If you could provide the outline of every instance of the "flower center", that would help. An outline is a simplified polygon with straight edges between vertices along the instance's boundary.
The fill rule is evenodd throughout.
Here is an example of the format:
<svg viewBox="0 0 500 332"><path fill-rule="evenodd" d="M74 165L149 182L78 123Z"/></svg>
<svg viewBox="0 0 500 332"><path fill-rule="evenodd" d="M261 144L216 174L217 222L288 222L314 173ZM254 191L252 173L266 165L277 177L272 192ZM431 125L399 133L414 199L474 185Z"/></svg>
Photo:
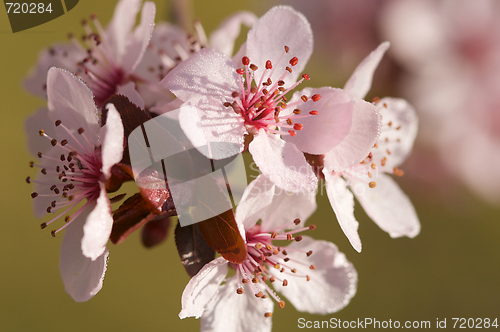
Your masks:
<svg viewBox="0 0 500 332"><path fill-rule="evenodd" d="M261 231L261 226L257 225L246 231L247 253L247 258L243 264L230 264L236 271L236 275L238 282L237 294L244 294L243 284L248 284L254 293L255 297L264 299L268 297L267 293L278 302L280 308L284 308L285 302L266 284L268 280L270 283L279 282L284 286L288 285L287 275L297 278L305 278L308 282L311 278L307 275L298 273L294 265L304 265L304 263L289 258L287 250L273 244L273 240L297 241L298 242L302 240L302 236L296 234L308 230L313 230L317 227L312 224L307 227L305 227L286 232L283 230L293 225L300 225L300 219L295 219L293 223L287 224L266 232ZM308 258L314 252L310 251L303 251L296 249L288 249L290 250L303 252ZM309 265L309 269L315 269L315 265ZM272 314L269 312L264 315L269 318ZM257 287L253 285L259 283L263 286Z"/></svg>
<svg viewBox="0 0 500 332"><path fill-rule="evenodd" d="M82 36L83 47L71 33L69 37L76 47L88 55L83 60L77 63L78 70L75 74L84 80L92 91L97 105L102 106L106 99L115 93L118 85L125 83L126 76L122 69L115 62L111 46L106 39L106 35L95 14L90 17L97 31L93 32L86 19L82 21L86 34Z"/></svg>
<svg viewBox="0 0 500 332"><path fill-rule="evenodd" d="M64 131L75 144L70 144L66 138L59 142L46 134L44 130L40 130L39 135L49 140L54 148L59 149L62 153L57 157L59 153L37 154L42 163L36 164L30 161L30 167L36 167L41 169L42 177L33 181L29 176L25 179L27 183L35 183L39 185L40 192L34 192L30 195L33 198L46 200L47 205L46 213L57 213L56 217L49 221L41 224L42 230L50 224L64 216L66 224L59 228L51 231L53 237L74 219L79 216L88 205L96 201L100 193L99 182L103 179L101 170L102 164L100 148L95 148L85 135L83 127L78 129L78 135L74 135L59 119L54 125ZM73 214L66 214L85 199L88 201Z"/></svg>
<svg viewBox="0 0 500 332"><path fill-rule="evenodd" d="M308 74L303 74L301 79L288 88L285 88L285 80L288 75L293 72L292 67L298 64L298 58L294 57L289 60L289 64L280 78L275 83L271 79L275 68L270 60L266 61L265 70L260 78L255 78L255 72L259 69L256 65L250 63L250 59L245 56L241 59L244 67L236 70L239 76L240 92L236 91L232 93L233 100L224 103L224 106L233 108L235 112L243 117L246 128L249 133L255 135L260 129L264 129L269 132L282 135L289 135L296 136L296 131L301 130L304 126L295 120L318 114L316 110L309 111L309 114L301 114L301 110L297 106L309 100L308 96L304 95L298 100L287 104L287 99L285 95L305 80L310 79ZM285 49L277 63L278 65L281 61L285 54L289 52L289 48L285 45ZM321 97L318 93L310 97L314 102L318 101Z"/></svg>

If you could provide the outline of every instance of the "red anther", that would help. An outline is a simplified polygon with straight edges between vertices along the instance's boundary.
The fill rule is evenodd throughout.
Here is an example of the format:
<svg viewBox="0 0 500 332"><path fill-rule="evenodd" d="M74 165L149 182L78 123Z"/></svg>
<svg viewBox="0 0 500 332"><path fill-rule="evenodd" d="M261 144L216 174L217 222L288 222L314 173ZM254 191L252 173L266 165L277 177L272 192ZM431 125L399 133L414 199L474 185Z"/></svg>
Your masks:
<svg viewBox="0 0 500 332"><path fill-rule="evenodd" d="M246 56L245 55L242 59L242 64L246 66L249 65L250 61L248 57Z"/></svg>
<svg viewBox="0 0 500 332"><path fill-rule="evenodd" d="M294 109L293 113L296 115L299 115L301 112L301 110L299 109Z"/></svg>
<svg viewBox="0 0 500 332"><path fill-rule="evenodd" d="M303 239L301 235L299 235L295 237L295 241L298 242L299 242Z"/></svg>
<svg viewBox="0 0 500 332"><path fill-rule="evenodd" d="M297 218L294 220L294 224L296 225L299 225L301 221L299 218Z"/></svg>
<svg viewBox="0 0 500 332"><path fill-rule="evenodd" d="M378 97L374 97L373 100L374 103L376 104L380 102L380 98Z"/></svg>
<svg viewBox="0 0 500 332"><path fill-rule="evenodd" d="M270 312L266 312L264 315L265 318L268 318L272 316L272 313Z"/></svg>
<svg viewBox="0 0 500 332"><path fill-rule="evenodd" d="M39 194L35 192L34 191L31 195L32 198L36 198L38 195Z"/></svg>
<svg viewBox="0 0 500 332"><path fill-rule="evenodd" d="M313 110L308 113L311 115L317 115L320 113L318 111L314 110Z"/></svg>
<svg viewBox="0 0 500 332"><path fill-rule="evenodd" d="M244 293L244 289L242 288L238 288L237 290L237 294L241 294L240 295Z"/></svg>
<svg viewBox="0 0 500 332"><path fill-rule="evenodd" d="M60 125L61 124L61 120L57 120L56 122L55 120L55 125L56 127Z"/></svg>
<svg viewBox="0 0 500 332"><path fill-rule="evenodd" d="M78 131L78 132L80 135L84 133L84 129L83 128L79 128Z"/></svg>
<svg viewBox="0 0 500 332"><path fill-rule="evenodd" d="M292 69L289 67L284 68L290 73L292 73Z"/></svg>
<svg viewBox="0 0 500 332"><path fill-rule="evenodd" d="M311 99L315 102L319 101L321 99L321 95L317 94L316 94L312 96L311 95Z"/></svg>
<svg viewBox="0 0 500 332"><path fill-rule="evenodd" d="M288 285L288 281L285 279L284 279L282 284L283 286L287 286Z"/></svg>
<svg viewBox="0 0 500 332"><path fill-rule="evenodd" d="M309 100L307 96L303 95L302 94L301 99L305 102L307 102Z"/></svg>
<svg viewBox="0 0 500 332"><path fill-rule="evenodd" d="M267 60L266 63L266 69L272 69L272 62L269 60Z"/></svg>
<svg viewBox="0 0 500 332"><path fill-rule="evenodd" d="M256 71L258 68L259 67L254 64L251 64L250 67L250 69L253 69L251 70Z"/></svg>
<svg viewBox="0 0 500 332"><path fill-rule="evenodd" d="M239 74L241 75L245 75L243 74L245 73L243 69L239 68L235 71Z"/></svg>
<svg viewBox="0 0 500 332"><path fill-rule="evenodd" d="M231 105L231 103L227 102L226 101L223 105L226 107L230 107Z"/></svg>
<svg viewBox="0 0 500 332"><path fill-rule="evenodd" d="M279 303L279 306L282 310L285 306L285 303L282 299Z"/></svg>
<svg viewBox="0 0 500 332"><path fill-rule="evenodd" d="M307 81L311 80L310 79L309 75L307 74L303 74L302 77Z"/></svg>
<svg viewBox="0 0 500 332"><path fill-rule="evenodd" d="M285 52L288 53L290 49L288 46L284 46Z"/></svg>
<svg viewBox="0 0 500 332"><path fill-rule="evenodd" d="M298 61L298 58L297 57L294 57L288 62L292 65L290 66L294 66L297 65Z"/></svg>
<svg viewBox="0 0 500 332"><path fill-rule="evenodd" d="M311 250L306 253L307 257L311 256L313 253L313 251Z"/></svg>
<svg viewBox="0 0 500 332"><path fill-rule="evenodd" d="M310 268L312 270L316 269L316 266L314 265L310 265L309 269Z"/></svg>
<svg viewBox="0 0 500 332"><path fill-rule="evenodd" d="M279 80L278 82L278 86L282 86L286 83L282 80Z"/></svg>
<svg viewBox="0 0 500 332"><path fill-rule="evenodd" d="M288 125L292 125L293 123L291 119L289 117L286 121L286 122Z"/></svg>
<svg viewBox="0 0 500 332"><path fill-rule="evenodd" d="M232 97L235 98L239 96L238 91L237 93L236 91L232 93Z"/></svg>
<svg viewBox="0 0 500 332"><path fill-rule="evenodd" d="M290 136L295 137L293 136L297 136L296 135L295 131L291 130L287 131L289 132Z"/></svg>
<svg viewBox="0 0 500 332"><path fill-rule="evenodd" d="M303 129L303 125L299 123L295 123L293 128L296 130L301 130Z"/></svg>
<svg viewBox="0 0 500 332"><path fill-rule="evenodd" d="M309 226L310 231L311 230L315 230L316 229L316 225L312 224L310 225Z"/></svg>

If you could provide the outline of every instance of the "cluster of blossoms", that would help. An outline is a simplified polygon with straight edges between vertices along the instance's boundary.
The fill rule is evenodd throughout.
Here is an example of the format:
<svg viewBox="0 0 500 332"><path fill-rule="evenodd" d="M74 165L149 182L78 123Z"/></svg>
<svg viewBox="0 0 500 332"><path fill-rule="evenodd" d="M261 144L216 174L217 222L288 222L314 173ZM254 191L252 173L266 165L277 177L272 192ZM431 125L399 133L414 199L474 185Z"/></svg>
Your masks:
<svg viewBox="0 0 500 332"><path fill-rule="evenodd" d="M498 205L500 201L500 100L499 96L500 58L500 26L497 18L500 13L500 4L494 0L479 0L472 3L464 0L422 1L403 0L405 1L388 1L381 14L380 21L382 35L395 41L395 47L391 50L394 57L402 67L406 69L402 85L405 95L412 99L422 115L423 128L421 137L421 144L429 148L436 149L447 171L461 179L466 185L485 200Z"/></svg>
<svg viewBox="0 0 500 332"><path fill-rule="evenodd" d="M72 44L55 46L42 53L40 63L26 84L30 91L42 93L48 100L48 108L41 109L27 121L30 149L40 160L29 164L42 172L34 180L28 177L27 182L36 184L32 194L36 215L55 214L54 218L41 224L42 229L65 220L51 232L54 236L64 229L60 263L61 274L67 292L77 301L88 301L102 288L108 253L107 242L120 243L132 232L142 227L144 245L152 246L164 240L172 216L177 214L168 186L172 179L157 185L142 186L139 182L157 183L158 174L153 172L136 179L138 190L113 211L110 205L125 198L125 193L109 199L108 194L117 191L125 181L134 180L136 170L131 162L133 131L161 113L176 123L184 133L159 144L177 146L181 140L212 147L198 151L213 162L233 157L248 150L261 174L246 187L236 208L193 225L176 228L176 243L182 262L191 278L183 294L181 317L201 317L203 330L270 330L274 301L283 309L285 302L278 293L287 298L298 311L327 315L345 307L356 292L357 275L353 266L333 243L313 239L300 233L313 231L317 226L304 223L316 209L315 195L319 180L325 180L329 200L342 229L356 250L362 251L354 211L353 193L371 218L393 237L418 235L420 225L412 204L388 174L403 175L398 167L410 153L416 133L417 121L414 110L404 99L384 98L368 102L363 100L371 85L373 73L389 44L384 42L358 66L344 88L305 88L288 97L288 93L311 78L303 72L313 48L313 36L309 23L302 14L287 6L274 7L258 20L252 13L240 12L229 18L208 38L198 24L196 38L169 24L154 25L154 4L148 1L143 5L140 24L134 29L134 19L140 8L140 0L121 0L106 31L93 16L96 33L84 22L83 46L72 37ZM251 26L246 42L232 55L241 24ZM227 278L228 268L235 270L234 276Z"/></svg>

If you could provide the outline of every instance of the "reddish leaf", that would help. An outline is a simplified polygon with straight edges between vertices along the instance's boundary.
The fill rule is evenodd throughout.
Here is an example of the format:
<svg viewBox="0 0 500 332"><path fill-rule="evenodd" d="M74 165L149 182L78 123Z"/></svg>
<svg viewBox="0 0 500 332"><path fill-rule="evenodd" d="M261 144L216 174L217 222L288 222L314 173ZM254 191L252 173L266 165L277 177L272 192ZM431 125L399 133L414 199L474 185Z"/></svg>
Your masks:
<svg viewBox="0 0 500 332"><path fill-rule="evenodd" d="M200 231L198 224L182 227L178 223L175 230L175 240L178 252L185 269L189 276L192 277L198 273L204 265L211 261L215 258L215 251L205 240Z"/></svg>
<svg viewBox="0 0 500 332"><path fill-rule="evenodd" d="M147 204L139 193L137 193L126 200L120 207L120 208L113 213L113 217L114 221L112 231L110 237L112 243L117 244L121 243L128 235L141 226L147 221L146 217L151 213Z"/></svg>
<svg viewBox="0 0 500 332"><path fill-rule="evenodd" d="M137 193L130 197L121 205L119 209L113 212L113 217L114 221L110 239L115 244L120 244L126 237L149 221L161 220L176 215L175 208L165 209L161 208L160 211L152 206L150 202L145 200L140 193ZM164 204L164 207L168 204Z"/></svg>
<svg viewBox="0 0 500 332"><path fill-rule="evenodd" d="M141 239L144 246L148 248L154 247L164 241L167 237L170 224L170 219L168 216L167 218L163 218L156 220L152 220L146 223L142 229L141 235Z"/></svg>
<svg viewBox="0 0 500 332"><path fill-rule="evenodd" d="M243 263L245 261L247 253L246 245L238 229L234 216L233 210L231 209L221 214L206 220L199 222L198 225L203 236L208 244L230 262L237 264Z"/></svg>

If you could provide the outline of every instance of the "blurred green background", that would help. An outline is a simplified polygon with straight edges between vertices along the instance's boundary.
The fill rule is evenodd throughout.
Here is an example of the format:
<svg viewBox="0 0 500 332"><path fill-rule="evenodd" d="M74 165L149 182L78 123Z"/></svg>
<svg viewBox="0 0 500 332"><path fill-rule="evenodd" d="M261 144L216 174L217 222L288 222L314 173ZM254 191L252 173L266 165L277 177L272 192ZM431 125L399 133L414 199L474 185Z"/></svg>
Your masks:
<svg viewBox="0 0 500 332"><path fill-rule="evenodd" d="M0 248L2 264L0 274L0 331L118 331L194 331L199 329L199 321L193 319L179 320L181 291L189 280L179 260L172 236L163 244L153 249L143 248L137 232L118 246L109 245L110 257L103 290L87 303L76 303L65 293L58 269L59 248L62 237L52 238L49 231L40 230L40 221L33 216L30 195L33 187L25 183L26 176L36 174L27 164L33 157L26 151L25 119L46 102L26 93L22 87L22 79L35 64L40 50L55 42L66 41L68 32L82 33L81 20L96 12L104 26L110 19L116 1L82 0L73 10L58 19L23 32L12 34L4 9L0 15L0 65L1 127L0 134L1 178L0 207L1 215ZM481 201L449 178L438 181L426 180L426 172L420 172L422 162L432 163L426 152L413 154L407 163L406 176L397 180L414 203L422 225L421 234L414 239L392 239L365 216L361 208L356 206L364 252L359 254L350 246L337 223L326 196L318 197L319 209L310 220L320 226L313 236L334 242L355 266L359 275L358 293L346 308L335 314L322 316L298 313L290 304L283 310L276 309L273 319L274 331L298 331L297 321L301 316L308 320L327 320L333 317L343 320L354 320L369 317L379 320L428 320L435 324L436 319L448 318L448 327L452 326L451 317L500 319L500 245L498 239L500 232L500 210ZM273 5L266 1L193 1L194 17L199 18L207 32L213 31L222 19L236 10L250 10L261 16ZM347 77L338 74L328 66L326 55L313 55L306 69L311 76L310 86L333 85L341 88ZM171 19L172 13L169 2L155 1L157 5L157 21ZM386 91L377 87L376 93L382 97ZM346 68L348 74L355 68Z"/></svg>

